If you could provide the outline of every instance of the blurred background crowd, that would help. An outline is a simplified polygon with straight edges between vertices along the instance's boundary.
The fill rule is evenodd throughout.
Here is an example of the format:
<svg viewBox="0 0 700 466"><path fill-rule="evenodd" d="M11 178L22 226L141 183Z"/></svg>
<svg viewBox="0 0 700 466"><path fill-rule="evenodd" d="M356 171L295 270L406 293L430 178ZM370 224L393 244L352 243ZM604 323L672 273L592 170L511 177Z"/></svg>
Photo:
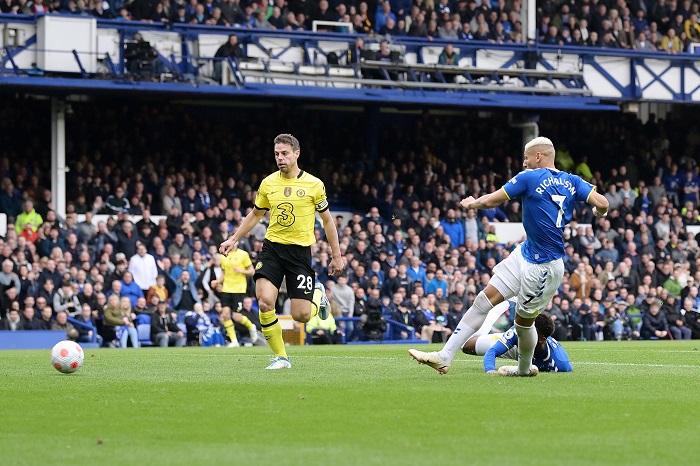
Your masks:
<svg viewBox="0 0 700 466"><path fill-rule="evenodd" d="M489 41L495 43L524 42L522 0L342 0L133 0L3 0L0 4L1 13L35 15L52 13L86 15L121 21L141 21L172 24L186 24L278 30L312 30L312 21L352 23L354 32L364 35L388 35L395 39L405 36L433 39ZM700 41L700 25L698 21L698 2L689 0L606 1L602 0L539 0L537 4L537 37L542 43L566 46L583 46L660 51L672 54L688 51L691 45ZM348 27L320 26L318 30L349 32Z"/></svg>
<svg viewBox="0 0 700 466"><path fill-rule="evenodd" d="M7 330L51 328L69 329L67 315L93 322L106 346L118 339L114 329L139 314L173 313L176 320L189 311L216 319L220 289L211 280L221 275L217 245L232 233L251 208L260 179L275 170L271 141L281 127L297 136L301 143L300 166L324 180L333 213L345 213L337 219L341 250L349 264L346 273L335 281L328 278L329 249L319 223L312 265L327 289L335 317L380 316L378 326L391 319L409 326L411 330L397 328L391 338L446 339L478 293L488 282L494 266L517 245L500 239L490 222L520 222L521 214L517 200L487 211L463 211L457 201L496 190L521 170L522 133L509 125L503 114L425 112L384 119L380 116L279 104L258 108L220 108L189 106L123 106L96 102L75 104L67 124L67 215L61 217L54 212L50 189L49 150L38 133L48 128L46 103L26 101L23 105L4 104L0 109L0 211L8 215L8 231L0 241L0 328ZM700 133L692 118L682 110L662 119L651 118L644 124L633 115L596 114L594 119L562 111L540 118L540 132L555 141L557 166L589 179L610 201L610 215L595 221L587 205L577 205L575 221L566 228L566 274L560 290L546 312L555 321L557 339L700 338L700 259L698 245L700 167L697 163ZM240 245L255 263L266 230L264 221ZM339 323L348 340L386 337L371 331L364 324ZM255 299L248 299L243 309L257 325ZM496 325L507 329L513 317L512 309ZM108 218L93 223L94 215L109 214ZM284 313L284 293L277 310ZM247 294L254 296L251 279Z"/></svg>

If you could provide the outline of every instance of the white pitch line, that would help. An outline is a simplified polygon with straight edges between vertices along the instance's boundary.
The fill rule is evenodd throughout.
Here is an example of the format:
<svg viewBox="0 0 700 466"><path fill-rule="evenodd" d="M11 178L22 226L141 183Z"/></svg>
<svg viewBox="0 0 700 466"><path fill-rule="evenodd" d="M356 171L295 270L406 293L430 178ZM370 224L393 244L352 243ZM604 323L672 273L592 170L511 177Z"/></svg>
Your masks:
<svg viewBox="0 0 700 466"><path fill-rule="evenodd" d="M700 365L663 364L643 363L623 363L601 362L575 361L571 361L571 363L574 367L577 365L598 365L621 366L650 367L656 367L679 368L689 368L700 369Z"/></svg>
<svg viewBox="0 0 700 466"><path fill-rule="evenodd" d="M643 351L646 349L634 348L625 349L619 348L612 348L614 349L606 348L573 348L569 347L569 350L576 352L579 351L599 351L603 350L607 352L629 352L633 351L636 352ZM658 350L651 348L648 349L652 350L662 353L695 353L700 355L700 350Z"/></svg>

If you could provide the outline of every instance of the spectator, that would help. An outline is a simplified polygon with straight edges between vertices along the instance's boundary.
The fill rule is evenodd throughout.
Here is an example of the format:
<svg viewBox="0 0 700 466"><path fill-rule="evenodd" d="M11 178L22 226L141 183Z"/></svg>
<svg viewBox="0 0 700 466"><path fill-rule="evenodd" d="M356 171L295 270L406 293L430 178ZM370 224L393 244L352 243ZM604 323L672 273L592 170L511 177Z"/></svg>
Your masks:
<svg viewBox="0 0 700 466"><path fill-rule="evenodd" d="M219 47L215 54L215 58L220 59L214 61L214 79L221 84L222 80L222 70L225 65L224 65L223 61L229 59L236 61L243 59L244 57L243 49L239 43L238 38L236 34L230 34L226 43ZM166 212L170 212L173 206L178 207L171 201L167 206L164 205L164 210ZM170 207L166 210L165 207Z"/></svg>
<svg viewBox="0 0 700 466"><path fill-rule="evenodd" d="M126 348L129 339L133 348L141 347L135 325L135 315L131 311L131 303L128 297L125 296L120 299L115 295L109 296L108 306L105 310L105 325L110 326L115 328L116 335L119 339L120 348Z"/></svg>
<svg viewBox="0 0 700 466"><path fill-rule="evenodd" d="M151 318L151 339L157 346L164 347L172 346L181 347L186 345L186 338L184 334L173 321L168 310L167 301L163 300L159 300L157 311Z"/></svg>
<svg viewBox="0 0 700 466"><path fill-rule="evenodd" d="M128 270L132 275L134 281L142 291L142 295L146 295L152 286L156 285L158 274L158 269L155 259L152 255L147 253L147 247L142 243L136 244L136 254L130 258Z"/></svg>
<svg viewBox="0 0 700 466"><path fill-rule="evenodd" d="M20 315L18 308L13 308L8 311L6 318L0 320L0 330L15 331L22 330L22 323Z"/></svg>
<svg viewBox="0 0 700 466"><path fill-rule="evenodd" d="M81 313L80 303L77 295L74 294L70 280L64 280L61 284L61 286L57 292L53 296L53 309L55 313L62 312L66 312L68 316L75 317Z"/></svg>
<svg viewBox="0 0 700 466"><path fill-rule="evenodd" d="M136 283L133 278L132 272L125 272L121 281L121 288L119 293L121 298L125 297L129 299L131 306L136 306L138 298L143 297L143 293L140 287Z"/></svg>
<svg viewBox="0 0 700 466"><path fill-rule="evenodd" d="M117 232L117 240L116 251L119 253L123 253L127 258L132 257L136 254L136 247L139 240L138 234L133 231L133 224L128 220L124 222L123 221L121 230Z"/></svg>
<svg viewBox="0 0 700 466"><path fill-rule="evenodd" d="M332 313L330 313L327 319L321 320L319 315L316 315L309 320L306 324L306 331L311 337L313 345L326 344L342 344L343 334L337 327Z"/></svg>
<svg viewBox="0 0 700 466"><path fill-rule="evenodd" d="M96 327L95 315L98 313L92 309L89 304L85 303L81 307L81 314L75 317L77 321L81 322L92 327L91 329L80 327L76 328L79 334L77 341L80 342L93 342L93 336L100 347L102 346L103 340L101 336L96 334Z"/></svg>
<svg viewBox="0 0 700 466"><path fill-rule="evenodd" d="M676 308L671 307L666 315L670 333L674 340L682 340L691 339L692 331L686 324L687 321L685 317L692 308L692 300L686 298L683 302L683 307L679 310L674 309Z"/></svg>
<svg viewBox="0 0 700 466"><path fill-rule="evenodd" d="M15 231L19 234L22 232L27 224L31 224L33 232L36 232L43 223L42 216L38 214L34 208L34 203L30 198L24 201L24 208L23 212L19 214L15 220Z"/></svg>
<svg viewBox="0 0 700 466"><path fill-rule="evenodd" d="M190 274L187 270L184 270L176 282L176 289L172 298L173 308L177 311L192 311L195 303L202 302L198 295L195 287L194 280L191 279Z"/></svg>
<svg viewBox="0 0 700 466"><path fill-rule="evenodd" d="M640 338L645 340L650 339L667 339L669 331L666 316L660 309L660 303L655 299L651 304L648 312L644 315L640 332Z"/></svg>
<svg viewBox="0 0 700 466"><path fill-rule="evenodd" d="M51 307L47 306L43 302L44 306L37 304L37 308L40 309L40 317L37 319L38 323L37 330L51 330L52 319L53 317L53 312Z"/></svg>
<svg viewBox="0 0 700 466"><path fill-rule="evenodd" d="M131 208L130 204L128 200L124 196L125 193L123 188L119 185L115 190L114 195L110 195L106 200L105 204L105 208L106 212L112 214L116 214L126 212Z"/></svg>
<svg viewBox="0 0 700 466"><path fill-rule="evenodd" d="M61 330L66 332L66 338L70 340L75 341L79 338L79 334L77 330L72 324L67 322L68 314L64 311L60 311L56 313L55 318L51 325L51 330Z"/></svg>

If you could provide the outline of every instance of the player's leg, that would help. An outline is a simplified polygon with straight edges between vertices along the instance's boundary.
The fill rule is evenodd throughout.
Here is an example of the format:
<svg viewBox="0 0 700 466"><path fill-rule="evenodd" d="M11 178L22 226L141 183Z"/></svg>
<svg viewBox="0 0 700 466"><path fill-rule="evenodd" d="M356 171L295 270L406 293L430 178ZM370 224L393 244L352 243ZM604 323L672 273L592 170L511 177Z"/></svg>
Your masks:
<svg viewBox="0 0 700 466"><path fill-rule="evenodd" d="M238 341L233 320L232 319L232 306L234 306L234 295L231 293L222 293L221 302L222 300L222 311L219 318L230 340L228 347L239 347L240 345Z"/></svg>
<svg viewBox="0 0 700 466"><path fill-rule="evenodd" d="M328 301L325 295L325 289L322 284L316 281L316 275L311 266L311 247L289 246L279 253L284 264L286 281L291 304L291 315L297 322L306 323L314 316L320 315L321 319L327 319L330 308Z"/></svg>
<svg viewBox="0 0 700 466"><path fill-rule="evenodd" d="M447 373L452 361L456 355L462 348L467 341L482 325L489 311L493 308L494 304L499 304L505 299L496 288L489 284L483 291L479 293L473 304L463 317L453 333L445 344L442 350L435 352L425 352L413 349L409 349L409 354L420 363L430 366L442 374Z"/></svg>
<svg viewBox="0 0 700 466"><path fill-rule="evenodd" d="M251 343L255 343L258 338L257 330L254 324L250 320L250 319L241 313L242 305L246 295L242 293L233 293L228 295L230 300L228 303L230 311L230 320L227 322L223 322L230 336L228 324L230 326L231 332L235 338L235 323L242 325L248 330L250 337Z"/></svg>
<svg viewBox="0 0 700 466"><path fill-rule="evenodd" d="M246 316L239 312L233 312L231 318L232 316L232 321L243 326L248 330L251 342L253 345L258 339L257 329L251 320Z"/></svg>
<svg viewBox="0 0 700 466"><path fill-rule="evenodd" d="M256 295L259 306L259 314L263 334L275 356L267 369L275 369L290 368L291 364L288 359L282 335L282 329L277 317L275 310L279 289L285 276L284 261L280 254L286 254L284 245L275 244L266 240L260 253L253 277L256 283Z"/></svg>
<svg viewBox="0 0 700 466"><path fill-rule="evenodd" d="M282 335L282 329L277 317L275 310L275 305L278 292L278 286L266 278L260 276L256 281L256 294L258 301L260 313L260 318L263 334L274 354L276 359L268 368L287 368L292 366L289 363ZM285 367L273 367L271 367L279 363Z"/></svg>
<svg viewBox="0 0 700 466"><path fill-rule="evenodd" d="M511 302L506 300L498 304L491 309L488 313L482 325L471 337L477 337L488 334L492 330L493 326L498 319L510 308Z"/></svg>
<svg viewBox="0 0 700 466"><path fill-rule="evenodd" d="M442 359L449 362L458 354L468 339L481 329L492 309L517 294L520 289L521 264L524 260L518 246L510 256L495 267L491 278L487 287L478 294L472 305L462 318L455 331L439 354ZM506 308L498 308L504 312Z"/></svg>
<svg viewBox="0 0 700 466"><path fill-rule="evenodd" d="M534 324L535 318L547 305L555 293L561 282L564 270L563 261L559 259L545 264L531 264L526 262L523 266L523 271L521 289L518 296L515 320L515 327L518 338L519 357L518 364L518 376L534 375L532 368L532 360L538 337Z"/></svg>
<svg viewBox="0 0 700 466"><path fill-rule="evenodd" d="M504 333L494 333L490 334L474 335L465 343L462 349L463 353L478 356L483 356Z"/></svg>
<svg viewBox="0 0 700 466"><path fill-rule="evenodd" d="M517 294L520 289L521 264L524 260L518 246L508 258L498 264L494 269L494 274L486 288L478 294L472 305L462 318L443 348L438 352L426 352L410 349L409 354L420 363L431 366L439 372L444 374L448 371L452 360L462 349L464 345L483 325L489 312L492 308Z"/></svg>

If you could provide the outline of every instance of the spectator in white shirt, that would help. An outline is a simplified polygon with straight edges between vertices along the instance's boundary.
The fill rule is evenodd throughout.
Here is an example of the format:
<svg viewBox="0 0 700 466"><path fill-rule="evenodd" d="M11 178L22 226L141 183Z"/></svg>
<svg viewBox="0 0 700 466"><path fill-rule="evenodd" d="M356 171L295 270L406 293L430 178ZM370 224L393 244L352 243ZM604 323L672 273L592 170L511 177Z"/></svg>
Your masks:
<svg viewBox="0 0 700 466"><path fill-rule="evenodd" d="M143 243L137 243L137 253L130 258L128 271L133 275L134 280L138 286L142 289L145 296L150 287L156 284L156 279L158 275L158 270L155 259L152 255L148 254L146 247Z"/></svg>

